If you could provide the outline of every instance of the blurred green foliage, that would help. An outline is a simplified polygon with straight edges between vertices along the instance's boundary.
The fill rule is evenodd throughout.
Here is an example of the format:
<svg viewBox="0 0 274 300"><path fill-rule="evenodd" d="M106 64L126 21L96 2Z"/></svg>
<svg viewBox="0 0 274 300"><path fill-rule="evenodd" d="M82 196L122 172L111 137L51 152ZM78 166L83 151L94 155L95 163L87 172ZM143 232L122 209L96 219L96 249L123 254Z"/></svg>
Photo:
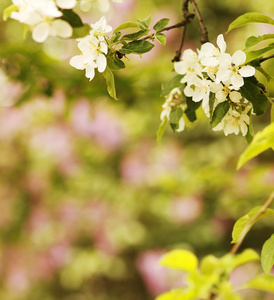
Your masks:
<svg viewBox="0 0 274 300"><path fill-rule="evenodd" d="M1 84L0 101L3 105L0 118L0 237L0 298L12 300L110 300L123 299L127 300L152 299L158 294L173 287L172 282L181 282L181 275L170 273L157 266L157 261L165 251L176 248L190 249L199 257L211 254L221 256L231 249L231 231L235 221L255 206L261 205L274 188L274 166L273 153L269 150L254 159L240 170L236 171L238 157L247 145L242 137L227 137L211 131L206 121L198 124L193 130L174 135L171 130L164 137L161 146L157 145L156 135L163 98L160 97L161 85L173 76L171 60L179 45L180 35L179 29L167 33L167 47L158 45L141 59L130 58L124 70L115 72L118 102L112 101L107 94L104 77L98 76L90 83L82 72L69 67L68 60L77 51L73 41L50 40L43 45L35 44L28 35L23 41L21 25L12 19L0 25L0 80ZM225 32L228 24L240 14L256 10L266 14L274 9L272 1L223 1L198 1L212 40L219 34ZM125 21L134 21L152 15L154 25L159 18L171 18L170 25L181 20L181 1L144 1L125 0L122 4L114 5L107 16L109 24L114 27ZM267 217L255 226L244 241L242 248L251 247L259 251L265 241L273 232L274 219ZM228 45L232 50L243 49L245 40L251 30L261 31L260 26L252 26L228 34ZM185 46L194 48L199 45L199 30L197 22L193 20ZM269 122L268 112L254 124L256 131ZM246 294L246 299L270 299L266 294ZM252 270L244 269L245 274L263 271L259 265L253 264ZM9 1L1 0L0 11L9 5ZM267 62L269 71L273 73L273 62ZM5 107L7 99L14 105ZM92 22L99 17L92 14ZM234 281L242 278L236 274Z"/></svg>

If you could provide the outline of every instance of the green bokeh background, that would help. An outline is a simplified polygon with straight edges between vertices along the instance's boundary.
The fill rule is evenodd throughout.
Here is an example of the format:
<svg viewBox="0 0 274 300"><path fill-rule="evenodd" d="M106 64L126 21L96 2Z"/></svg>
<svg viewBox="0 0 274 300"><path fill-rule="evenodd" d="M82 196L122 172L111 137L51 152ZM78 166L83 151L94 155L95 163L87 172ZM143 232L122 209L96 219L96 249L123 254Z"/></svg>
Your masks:
<svg viewBox="0 0 274 300"><path fill-rule="evenodd" d="M33 42L30 36L22 37L23 26L14 20L0 23L0 66L2 75L0 97L0 133L0 299L19 300L149 300L165 289L180 284L180 274L169 272L157 267L157 260L165 251L176 248L189 249L200 257L210 254L221 256L231 249L231 231L235 221L254 207L262 204L274 188L274 164L273 153L270 149L245 165L240 171L235 171L238 158L247 145L242 136L224 137L223 133L212 132L201 111L199 121L193 129L175 135L169 128L163 138L161 145L157 144L156 137L163 100L160 96L161 85L174 76L171 60L180 43L180 29L168 32L167 47L159 45L142 57L127 57L125 70L115 72L118 103L107 95L104 78L99 74L90 82L84 77L84 73L69 66L69 58L77 54L76 42L72 40L63 41L51 38L43 45ZM230 22L244 12L255 11L274 17L274 2L268 0L254 1L209 0L197 1L209 32L210 41L214 43L218 34L225 33ZM109 24L114 27L125 21L141 19L151 15L153 24L163 17L171 18L170 25L182 20L181 1L165 1L126 0L120 4L111 4L111 9L106 15ZM251 24L225 35L230 53L243 48L247 36L274 32L272 26ZM268 217L259 222L248 235L241 248L253 247L259 252L264 242L273 232L274 218ZM184 49L199 48L199 26L195 18L189 27ZM252 264L233 278L236 282L249 274L263 272L259 264ZM270 122L270 107L265 115L253 119L255 132ZM274 299L272 295L252 291L243 295L244 299ZM99 11L84 15L85 21L95 23L101 15ZM273 61L266 61L264 67L273 76ZM2 0L0 6L0 14L11 2ZM270 84L270 95L274 96L273 80Z"/></svg>

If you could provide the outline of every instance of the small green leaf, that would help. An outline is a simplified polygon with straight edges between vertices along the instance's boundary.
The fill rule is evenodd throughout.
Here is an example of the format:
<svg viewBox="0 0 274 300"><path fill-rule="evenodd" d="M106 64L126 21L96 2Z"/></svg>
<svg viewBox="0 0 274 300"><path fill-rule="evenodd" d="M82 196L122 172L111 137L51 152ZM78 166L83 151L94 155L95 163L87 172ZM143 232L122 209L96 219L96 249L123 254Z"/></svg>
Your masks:
<svg viewBox="0 0 274 300"><path fill-rule="evenodd" d="M130 34L125 35L120 39L124 41L127 40L136 40L144 36L148 33L148 30L140 30L140 31Z"/></svg>
<svg viewBox="0 0 274 300"><path fill-rule="evenodd" d="M260 258L258 254L252 249L245 249L242 253L235 255L232 268L234 269L239 266L243 265L249 262L259 260Z"/></svg>
<svg viewBox="0 0 274 300"><path fill-rule="evenodd" d="M213 273L220 268L220 260L216 257L212 255L207 255L209 256L204 257L201 262L200 268L202 273L205 274L211 274Z"/></svg>
<svg viewBox="0 0 274 300"><path fill-rule="evenodd" d="M169 116L170 123L174 124L178 124L182 116L183 112L182 108L179 107L179 108L172 109Z"/></svg>
<svg viewBox="0 0 274 300"><path fill-rule="evenodd" d="M263 217L270 215L274 215L274 210L269 208L255 220L252 222L249 221L261 210L262 206L258 206L258 207L253 208L249 213L237 220L235 224L234 225L232 233L232 243L236 243L241 237L243 233L246 234L251 228L255 223Z"/></svg>
<svg viewBox="0 0 274 300"><path fill-rule="evenodd" d="M156 32L159 31L160 31L166 27L170 20L168 18L164 18L160 20L153 26L153 28Z"/></svg>
<svg viewBox="0 0 274 300"><path fill-rule="evenodd" d="M274 39L274 34L264 34L266 35L259 36L255 37L257 36L252 36L248 38L245 44L245 50L246 50L251 47L261 42L262 41L270 39Z"/></svg>
<svg viewBox="0 0 274 300"><path fill-rule="evenodd" d="M111 71L116 70L122 69L126 67L125 66L124 62L115 56L110 56L112 57L107 57L107 65L110 69Z"/></svg>
<svg viewBox="0 0 274 300"><path fill-rule="evenodd" d="M154 45L147 41L143 40L136 40L138 41L133 41L123 46L119 51L120 53L125 54L129 54L133 53L137 54L141 54L149 52L154 46Z"/></svg>
<svg viewBox="0 0 274 300"><path fill-rule="evenodd" d="M272 19L272 18L256 12L251 12L240 16L230 24L228 29L226 33L227 33L233 29L247 24L250 23L265 23L269 24L274 25L274 19Z"/></svg>
<svg viewBox="0 0 274 300"><path fill-rule="evenodd" d="M181 79L185 76L183 75L176 75L175 77L171 78L168 82L163 85L161 93L161 96L165 97L165 96L169 95L170 92L175 88L182 86Z"/></svg>
<svg viewBox="0 0 274 300"><path fill-rule="evenodd" d="M240 91L243 96L244 97L252 103L255 114L259 115L264 113L266 109L268 101L267 97L263 94L261 93L261 89L255 84L247 79L243 80L245 81L244 86L243 85L240 89Z"/></svg>
<svg viewBox="0 0 274 300"><path fill-rule="evenodd" d="M81 27L84 26L84 25L81 19L78 14L77 14L72 10L62 9L63 17L62 15L61 19L64 20L70 24L73 28L77 27Z"/></svg>
<svg viewBox="0 0 274 300"><path fill-rule="evenodd" d="M148 29L151 22L151 16L150 16L144 20L137 20L138 24L139 22L139 27L142 29Z"/></svg>
<svg viewBox="0 0 274 300"><path fill-rule="evenodd" d="M195 112L200 106L202 102L203 101L195 102L193 101L191 97L187 97L186 100L187 106L190 111Z"/></svg>
<svg viewBox="0 0 274 300"><path fill-rule="evenodd" d="M262 248L261 257L261 261L262 267L264 271L268 276L274 264L274 233L264 244Z"/></svg>
<svg viewBox="0 0 274 300"><path fill-rule="evenodd" d="M109 67L107 66L104 72L102 73L106 80L107 86L107 90L109 94L113 99L118 100L116 96L116 92L115 85L114 76Z"/></svg>
<svg viewBox="0 0 274 300"><path fill-rule="evenodd" d="M163 45L166 45L166 36L162 33L156 33L155 36L156 40Z"/></svg>
<svg viewBox="0 0 274 300"><path fill-rule="evenodd" d="M196 256L194 254L187 250L174 250L170 252L169 252L163 256L159 264L170 268L178 269L191 273L195 272L197 268L198 264L198 260Z"/></svg>
<svg viewBox="0 0 274 300"><path fill-rule="evenodd" d="M110 44L113 43L117 42L120 37L121 37L122 33L122 32L119 31L115 33L111 36L110 40Z"/></svg>
<svg viewBox="0 0 274 300"><path fill-rule="evenodd" d="M260 275L256 277L247 282L246 286L252 288L269 292L274 292L274 278L273 276L265 275Z"/></svg>
<svg viewBox="0 0 274 300"><path fill-rule="evenodd" d="M190 122L193 122L197 120L197 117L195 111L191 111L188 107L185 111L185 114Z"/></svg>
<svg viewBox="0 0 274 300"><path fill-rule="evenodd" d="M13 12L18 10L18 7L15 5L11 5L7 7L3 12L3 20L6 21L7 21L7 20L10 16L12 13Z"/></svg>
<svg viewBox="0 0 274 300"><path fill-rule="evenodd" d="M259 58L266 53L270 51L274 50L274 43L269 44L267 47L257 50L248 52L246 52L247 57L246 58L245 64L246 64L258 58Z"/></svg>
<svg viewBox="0 0 274 300"><path fill-rule="evenodd" d="M139 27L137 23L133 22L126 22L124 23L123 23L118 26L114 29L113 34L114 34L120 31L125 29Z"/></svg>
<svg viewBox="0 0 274 300"><path fill-rule="evenodd" d="M212 128L213 128L219 124L227 113L230 107L230 105L228 101L224 101L224 102L219 103L216 107L213 113L212 119L210 123L211 127Z"/></svg>
<svg viewBox="0 0 274 300"><path fill-rule="evenodd" d="M266 127L265 127L263 131L257 133L254 137L251 143L241 155L238 161L237 168L238 169L239 169L248 161L261 153L271 147L273 148L274 146L274 123L271 123L271 124Z"/></svg>
<svg viewBox="0 0 274 300"><path fill-rule="evenodd" d="M165 116L161 123L157 132L157 140L158 144L160 144L162 139L162 137L166 129L168 121L168 118Z"/></svg>

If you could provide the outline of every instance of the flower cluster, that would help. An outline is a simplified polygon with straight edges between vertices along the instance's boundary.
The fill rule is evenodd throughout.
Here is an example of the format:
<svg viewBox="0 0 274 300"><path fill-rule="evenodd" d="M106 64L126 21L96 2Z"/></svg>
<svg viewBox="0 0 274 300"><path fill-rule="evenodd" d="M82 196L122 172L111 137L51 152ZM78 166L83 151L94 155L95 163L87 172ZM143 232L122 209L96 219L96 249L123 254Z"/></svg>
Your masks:
<svg viewBox="0 0 274 300"><path fill-rule="evenodd" d="M240 132L245 136L248 131L248 127L252 110L252 106L250 102L241 95L240 89L244 84L244 78L253 76L255 73L255 67L244 65L246 60L246 54L240 50L236 51L232 56L225 52L226 48L226 44L224 40L223 35L219 35L217 39L217 47L208 42L202 45L201 49L195 52L190 49L184 51L181 61L174 63L174 68L177 73L183 76L180 82L184 84L183 93L185 97L190 97L193 102L202 102L202 106L205 113L208 118L212 118L212 113L219 104L224 102L229 103L227 111L221 120L213 126L213 130L223 130L226 135L233 133L238 134ZM170 98L174 92L173 90L163 106L165 112L170 102Z"/></svg>
<svg viewBox="0 0 274 300"><path fill-rule="evenodd" d="M77 39L78 43L78 47L82 53L71 58L70 65L76 68L76 69L85 70L86 77L92 80L95 74L95 69L96 67L101 74L106 68L107 64L107 60L105 55L108 53L108 46L106 40L107 33L112 30L111 26L107 25L104 15L99 21L94 24L91 24L91 29L90 33L86 37Z"/></svg>
<svg viewBox="0 0 274 300"><path fill-rule="evenodd" d="M63 15L60 9L70 9L74 8L77 2L76 0L38 0L40 1L32 0L11 0L17 9L11 13L10 17L22 23L27 25L32 32L33 39L37 42L43 42L50 36L57 36L63 38L69 38L72 34L72 28L69 23L61 19L62 15Z"/></svg>

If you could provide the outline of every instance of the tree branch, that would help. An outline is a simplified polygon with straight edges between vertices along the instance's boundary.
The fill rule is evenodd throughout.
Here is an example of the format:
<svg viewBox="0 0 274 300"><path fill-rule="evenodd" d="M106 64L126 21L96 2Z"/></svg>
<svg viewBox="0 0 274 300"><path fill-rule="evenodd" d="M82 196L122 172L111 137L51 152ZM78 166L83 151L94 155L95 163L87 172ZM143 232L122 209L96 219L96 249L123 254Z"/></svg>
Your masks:
<svg viewBox="0 0 274 300"><path fill-rule="evenodd" d="M274 200L274 192L273 192L266 201L258 212L249 220L244 228L240 237L237 243L235 243L230 252L231 254L235 254L241 245L247 234L250 228L253 224L260 216L266 212L267 208L271 205Z"/></svg>
<svg viewBox="0 0 274 300"><path fill-rule="evenodd" d="M272 58L274 58L274 54L272 55L271 55L267 57L263 58L259 60L260 62L260 63Z"/></svg>
<svg viewBox="0 0 274 300"><path fill-rule="evenodd" d="M201 31L201 43L203 44L209 41L208 36L208 32L206 26L204 24L201 14L199 10L196 2L194 1L196 0L189 0L193 7L195 13L199 22L200 27Z"/></svg>

